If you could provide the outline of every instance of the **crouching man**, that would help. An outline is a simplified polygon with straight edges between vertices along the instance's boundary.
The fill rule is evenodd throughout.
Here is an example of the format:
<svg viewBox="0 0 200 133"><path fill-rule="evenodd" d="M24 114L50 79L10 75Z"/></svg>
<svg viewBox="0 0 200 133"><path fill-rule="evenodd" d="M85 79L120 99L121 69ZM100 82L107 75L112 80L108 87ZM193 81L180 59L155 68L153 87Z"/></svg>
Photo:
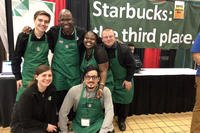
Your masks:
<svg viewBox="0 0 200 133"><path fill-rule="evenodd" d="M101 90L103 93L103 97L99 98L96 97L97 90L99 89L99 84L100 78L99 71L96 67L90 66L88 66L85 71L83 75L83 83L82 83L71 88L65 97L59 113L59 124L61 131L61 133L68 133L68 129L67 125L68 121L68 117L67 116L71 108L73 107L73 109L76 113L75 117L72 122L72 129L74 133L112 133L114 132L114 128L112 123L114 114L113 107L111 92L110 92L109 88L105 87Z"/></svg>

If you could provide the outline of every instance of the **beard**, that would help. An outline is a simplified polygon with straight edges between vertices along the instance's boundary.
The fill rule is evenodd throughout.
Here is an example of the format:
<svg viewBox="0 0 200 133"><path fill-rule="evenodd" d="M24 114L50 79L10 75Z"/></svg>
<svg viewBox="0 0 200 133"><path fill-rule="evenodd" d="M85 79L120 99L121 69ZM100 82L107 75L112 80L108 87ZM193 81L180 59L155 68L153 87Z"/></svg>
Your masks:
<svg viewBox="0 0 200 133"><path fill-rule="evenodd" d="M97 85L96 86L94 82L88 82L86 86L89 90L94 90L95 89Z"/></svg>

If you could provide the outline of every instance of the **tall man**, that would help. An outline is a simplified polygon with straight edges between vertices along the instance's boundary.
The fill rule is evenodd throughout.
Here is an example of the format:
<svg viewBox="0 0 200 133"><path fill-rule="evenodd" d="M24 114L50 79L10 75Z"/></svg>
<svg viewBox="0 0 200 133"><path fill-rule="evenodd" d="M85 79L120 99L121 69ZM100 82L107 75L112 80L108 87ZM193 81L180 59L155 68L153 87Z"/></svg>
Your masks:
<svg viewBox="0 0 200 133"><path fill-rule="evenodd" d="M115 35L113 29L109 28L107 28L102 31L102 39L103 43L106 48L108 54L110 65L111 70L113 74L114 84L114 89L112 93L112 95L114 106L115 115L118 117L118 124L119 128L121 131L125 131L126 129L125 121L128 115L129 107L129 102L130 104L133 98L133 90L134 92L133 84L133 75L134 73L135 63L130 50L127 45L122 44L116 41Z"/></svg>
<svg viewBox="0 0 200 133"><path fill-rule="evenodd" d="M66 9L62 9L59 15L59 26L55 26L50 29L47 33L50 41L50 48L53 53L54 53L52 63L53 77L53 82L56 87L57 91L56 93L57 95L57 104L58 110L59 110L62 104L64 98L66 94L71 87L80 83L80 72L79 67L80 69L79 58L79 51L77 43L77 40L83 35L84 31L79 28L75 27L74 24L72 15L70 11Z"/></svg>
<svg viewBox="0 0 200 133"><path fill-rule="evenodd" d="M20 97L24 90L27 86L30 81L33 80L34 71L39 65L44 64L49 65L48 58L48 53L49 49L47 40L46 31L50 22L51 17L50 14L45 11L41 10L38 10L34 15L34 22L35 26L33 30L29 33L31 34L21 33L19 34L17 40L16 47L14 52L14 56L12 58L12 70L16 80L18 93L17 91L16 101L18 101ZM22 57L24 61L23 66L22 72L21 74L21 69Z"/></svg>

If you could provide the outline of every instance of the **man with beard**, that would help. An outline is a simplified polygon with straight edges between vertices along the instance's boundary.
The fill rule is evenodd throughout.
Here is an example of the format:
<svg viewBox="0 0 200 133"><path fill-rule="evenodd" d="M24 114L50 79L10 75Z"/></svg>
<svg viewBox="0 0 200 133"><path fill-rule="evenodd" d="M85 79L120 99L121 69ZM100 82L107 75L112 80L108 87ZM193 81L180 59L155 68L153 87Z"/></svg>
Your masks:
<svg viewBox="0 0 200 133"><path fill-rule="evenodd" d="M61 133L67 133L68 131L67 122L68 124L68 118L67 116L69 112L72 107L76 113L76 115L72 122L72 126L73 132L78 133L110 133L114 132L114 128L112 123L114 114L112 100L111 93L109 89L110 88L104 87L103 92L103 96L100 98L96 98L96 95L99 88L100 74L99 70L95 67L93 66L89 66L85 69L84 74L83 83L82 83L71 88L67 94L64 100L59 113L59 126L61 130Z"/></svg>

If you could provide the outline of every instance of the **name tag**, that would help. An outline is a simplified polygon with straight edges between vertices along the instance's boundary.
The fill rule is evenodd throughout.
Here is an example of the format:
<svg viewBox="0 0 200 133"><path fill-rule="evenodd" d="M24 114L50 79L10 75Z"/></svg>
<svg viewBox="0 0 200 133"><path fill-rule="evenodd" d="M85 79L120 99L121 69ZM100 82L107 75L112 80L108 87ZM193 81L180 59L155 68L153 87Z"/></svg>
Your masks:
<svg viewBox="0 0 200 133"><path fill-rule="evenodd" d="M90 119L86 119L82 118L81 121L81 126L90 126Z"/></svg>

